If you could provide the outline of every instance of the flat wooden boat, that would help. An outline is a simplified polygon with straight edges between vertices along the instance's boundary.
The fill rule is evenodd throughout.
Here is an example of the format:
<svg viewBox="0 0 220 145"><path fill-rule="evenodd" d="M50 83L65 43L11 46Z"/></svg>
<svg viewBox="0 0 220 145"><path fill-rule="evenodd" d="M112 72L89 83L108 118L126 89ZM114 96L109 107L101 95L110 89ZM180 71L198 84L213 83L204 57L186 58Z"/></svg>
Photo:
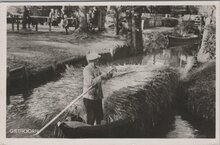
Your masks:
<svg viewBox="0 0 220 145"><path fill-rule="evenodd" d="M130 121L126 120L120 120L109 123L110 124L96 125L92 126L82 122L74 121L68 121L61 123L61 124L58 129L59 129L59 131L55 131L60 134L56 136L58 137L71 138L119 138L128 137L132 134L132 130L131 128L132 124Z"/></svg>
<svg viewBox="0 0 220 145"><path fill-rule="evenodd" d="M198 36L190 37L181 37L169 36L170 35L167 36L168 40L168 46L185 45L183 44L198 44L199 42L199 37Z"/></svg>

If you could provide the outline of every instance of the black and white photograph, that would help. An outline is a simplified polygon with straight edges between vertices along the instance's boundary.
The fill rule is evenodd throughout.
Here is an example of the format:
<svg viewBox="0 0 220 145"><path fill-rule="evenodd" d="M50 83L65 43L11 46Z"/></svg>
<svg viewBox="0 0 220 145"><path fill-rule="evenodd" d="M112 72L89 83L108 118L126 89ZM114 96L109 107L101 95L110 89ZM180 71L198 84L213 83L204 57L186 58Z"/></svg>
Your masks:
<svg viewBox="0 0 220 145"><path fill-rule="evenodd" d="M56 2L7 4L5 14L5 25L0 26L6 31L5 51L6 65L4 69L5 75L5 95L0 95L4 98L5 122L5 130L3 135L6 139L35 139L76 139L147 139L204 139L214 140L213 145L218 144L219 118L219 92L217 88L219 84L218 76L219 54L218 46L219 34L219 13L219 2L207 2L205 3L175 2L165 3L134 3L97 3L93 2L75 3L62 3Z"/></svg>

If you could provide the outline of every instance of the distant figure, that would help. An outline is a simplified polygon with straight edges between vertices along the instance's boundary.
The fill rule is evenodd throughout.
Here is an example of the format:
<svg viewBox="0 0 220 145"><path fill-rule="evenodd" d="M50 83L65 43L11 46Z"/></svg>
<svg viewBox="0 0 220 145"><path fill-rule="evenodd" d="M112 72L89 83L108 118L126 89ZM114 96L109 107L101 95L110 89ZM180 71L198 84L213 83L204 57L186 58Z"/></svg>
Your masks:
<svg viewBox="0 0 220 145"><path fill-rule="evenodd" d="M93 125L96 120L96 124L99 125L101 124L101 120L103 120L103 112L102 103L103 95L102 88L102 84L101 84L103 79L107 79L112 77L113 73L113 71L111 71L108 73L102 74L98 66L100 55L96 53L91 53L87 55L87 57L88 65L84 68L83 73L84 80L83 85L83 91L86 91L89 87L93 86L94 87L87 92L83 97L85 97L83 99L87 116L87 124Z"/></svg>
<svg viewBox="0 0 220 145"><path fill-rule="evenodd" d="M65 29L66 33L67 36L68 34L69 25L68 22L67 15L64 15L63 24L63 28Z"/></svg>
<svg viewBox="0 0 220 145"><path fill-rule="evenodd" d="M64 19L65 12L65 8L63 6L60 12L60 18L63 19Z"/></svg>
<svg viewBox="0 0 220 145"><path fill-rule="evenodd" d="M53 10L52 8L49 14L49 24L50 26L54 26L55 16L54 8Z"/></svg>
<svg viewBox="0 0 220 145"><path fill-rule="evenodd" d="M75 31L78 27L79 29L79 13L80 12L76 11L74 12L75 20L74 24L75 22Z"/></svg>
<svg viewBox="0 0 220 145"><path fill-rule="evenodd" d="M23 29L27 29L26 25L28 24L29 29L30 27L30 13L29 9L25 6L24 7L23 18L22 25Z"/></svg>
<svg viewBox="0 0 220 145"><path fill-rule="evenodd" d="M63 26L63 22L65 13L65 8L63 6L60 13L60 19L59 24L60 22L59 26L62 27Z"/></svg>
<svg viewBox="0 0 220 145"><path fill-rule="evenodd" d="M30 28L31 21L33 24L33 22L30 16L31 13L29 8L27 8L28 15L27 18L27 22L29 30Z"/></svg>
<svg viewBox="0 0 220 145"><path fill-rule="evenodd" d="M52 26L58 26L58 24L60 21L60 12L59 14L58 9L55 9L54 16L54 25Z"/></svg>
<svg viewBox="0 0 220 145"><path fill-rule="evenodd" d="M69 17L71 18L69 24L68 23L69 27L73 27L75 23L75 19L74 16Z"/></svg>

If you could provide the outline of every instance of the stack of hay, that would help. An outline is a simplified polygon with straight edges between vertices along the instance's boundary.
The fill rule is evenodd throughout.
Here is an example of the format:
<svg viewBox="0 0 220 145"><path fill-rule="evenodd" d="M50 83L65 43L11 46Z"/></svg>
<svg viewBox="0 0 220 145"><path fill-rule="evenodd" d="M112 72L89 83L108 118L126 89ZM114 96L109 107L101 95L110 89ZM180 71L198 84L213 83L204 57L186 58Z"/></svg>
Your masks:
<svg viewBox="0 0 220 145"><path fill-rule="evenodd" d="M115 77L103 83L104 103L104 112L106 121L110 122L115 121L120 119L141 120L147 116L148 120L154 120L158 117L152 117L156 115L160 116L161 113L172 104L173 96L173 90L175 90L177 79L177 72L168 68L158 68L159 66L152 67L137 65L125 65L123 66L116 66L118 72L114 74ZM33 125L39 129L42 127L54 117L72 101L82 93L83 79L82 72L83 68L78 68L68 67L67 71L59 81L49 83L33 90L33 93L27 102L28 106L26 119L28 119ZM82 99L81 99L68 109L58 120L63 121L65 117L72 114L78 115L85 121L85 112ZM55 121L43 134L42 136L53 137L48 135L52 133L54 125L57 121ZM101 67L102 72L107 72L111 67Z"/></svg>

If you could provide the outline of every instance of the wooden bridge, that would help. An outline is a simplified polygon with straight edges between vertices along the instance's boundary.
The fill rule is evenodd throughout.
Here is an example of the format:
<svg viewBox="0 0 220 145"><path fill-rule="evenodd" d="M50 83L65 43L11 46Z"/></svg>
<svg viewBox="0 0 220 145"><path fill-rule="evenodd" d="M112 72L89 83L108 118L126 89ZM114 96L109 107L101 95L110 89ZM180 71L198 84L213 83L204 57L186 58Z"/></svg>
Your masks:
<svg viewBox="0 0 220 145"><path fill-rule="evenodd" d="M20 24L23 22L19 22L23 20L23 15L17 15L19 14L15 15L14 15L10 17L7 17L7 23L11 23L13 33L15 30L15 26L18 32L20 29ZM35 25L35 30L38 31L38 25L42 20L46 22L48 22L49 18L50 17L44 16L30 16L31 20L30 19L30 24L31 22L34 27ZM52 23L48 23L48 30L51 31ZM76 18L67 18L68 20L72 20L76 21Z"/></svg>

